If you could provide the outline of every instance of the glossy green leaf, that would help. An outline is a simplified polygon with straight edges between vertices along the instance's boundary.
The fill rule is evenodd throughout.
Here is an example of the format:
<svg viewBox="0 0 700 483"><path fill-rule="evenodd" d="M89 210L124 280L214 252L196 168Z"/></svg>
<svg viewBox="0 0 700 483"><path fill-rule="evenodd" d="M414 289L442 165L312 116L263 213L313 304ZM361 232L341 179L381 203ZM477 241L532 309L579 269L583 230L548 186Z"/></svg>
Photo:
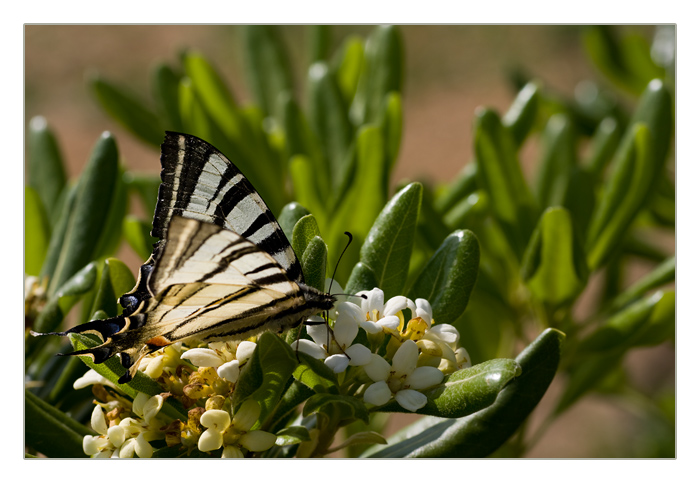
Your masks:
<svg viewBox="0 0 700 483"><path fill-rule="evenodd" d="M489 205L486 193L482 190L478 190L464 198L450 209L444 216L444 222L450 228L455 229L461 227L474 227L479 224L488 213L488 209Z"/></svg>
<svg viewBox="0 0 700 483"><path fill-rule="evenodd" d="M84 169L78 184L74 208L71 213L54 275L50 282L49 293L52 293L81 268L91 261L97 253L96 240L100 240L106 225L105 213L109 212L114 194L118 173L118 153L115 140L110 133L104 133L96 143L87 165Z"/></svg>
<svg viewBox="0 0 700 483"><path fill-rule="evenodd" d="M538 114L539 88L537 84L530 82L521 89L509 109L502 117L502 122L505 128L510 131L513 141L517 147L521 147L527 136L534 126Z"/></svg>
<svg viewBox="0 0 700 483"><path fill-rule="evenodd" d="M449 457L453 458L476 457L485 457L491 454L509 439L535 408L548 389L558 367L564 334L554 329L547 329L518 355L515 361L523 372L500 391L492 404L478 412L457 420L445 420L441 418L427 418L415 424L416 428L407 428L406 432L409 436L399 435L397 439L389 438L389 447L374 448L370 457Z"/></svg>
<svg viewBox="0 0 700 483"><path fill-rule="evenodd" d="M411 299L424 298L430 302L433 312L433 318L439 323L452 323L463 313L467 305L478 275L480 252L479 242L475 235L469 230L458 230L447 237L428 262L409 291L407 296Z"/></svg>
<svg viewBox="0 0 700 483"><path fill-rule="evenodd" d="M59 198L66 185L67 178L59 146L53 133L44 117L38 116L31 119L28 132L27 180L29 185L38 193L49 220L53 226L58 216Z"/></svg>
<svg viewBox="0 0 700 483"><path fill-rule="evenodd" d="M50 240L50 228L48 219L42 202L36 190L29 186L25 186L24 201L24 238L25 242L24 249L24 272L28 275L35 276L39 275L46 256Z"/></svg>
<svg viewBox="0 0 700 483"><path fill-rule="evenodd" d="M351 35L347 37L341 47L334 56L331 64L337 83L346 105L350 104L355 95L364 63L364 42L360 37Z"/></svg>
<svg viewBox="0 0 700 483"><path fill-rule="evenodd" d="M360 77L357 90L351 108L351 116L356 126L377 121L383 107L385 96L392 91L401 92L403 72L403 44L398 27L389 25L382 25L375 28L367 40L365 47L365 62Z"/></svg>
<svg viewBox="0 0 700 483"><path fill-rule="evenodd" d="M359 419L369 424L369 414L363 402L355 397L343 395L324 393L318 393L307 400L302 413L305 417L319 411L332 411L339 420L354 420ZM331 410L328 406L332 406Z"/></svg>
<svg viewBox="0 0 700 483"><path fill-rule="evenodd" d="M249 397L254 399L260 404L261 410L260 421L265 421L268 415L272 413L283 394L287 382L292 375L297 365L297 361L290 346L277 336L269 332L265 332L259 337L256 349L251 359L246 365L246 369L242 371L232 397L233 408L237 408Z"/></svg>
<svg viewBox="0 0 700 483"><path fill-rule="evenodd" d="M292 247L299 258L304 255L305 252L312 239L321 235L316 218L312 214L304 216L298 220L294 227L292 238Z"/></svg>
<svg viewBox="0 0 700 483"><path fill-rule="evenodd" d="M643 123L648 125L651 142L651 153L654 178L658 179L666 160L671 144L675 122L673 102L669 89L664 82L658 79L654 79L649 82L644 91L634 112L625 136L630 137L634 135L634 123Z"/></svg>
<svg viewBox="0 0 700 483"><path fill-rule="evenodd" d="M676 265L676 258L674 256L668 258L649 273L641 279L636 282L615 298L612 304L611 310L619 310L640 297L650 290L671 282L675 281Z"/></svg>
<svg viewBox="0 0 700 483"><path fill-rule="evenodd" d="M384 106L379 123L383 130L387 160L387 167L385 176L389 178L398 157L402 137L403 123L403 107L400 93L396 92L390 92L385 97L384 102Z"/></svg>
<svg viewBox="0 0 700 483"><path fill-rule="evenodd" d="M352 139L353 131L347 113L347 107L334 77L326 63L318 62L310 67L308 75L308 101L309 123L315 132L329 163L329 174L334 186L338 186L340 182L340 175L345 171L344 164L348 158L348 152Z"/></svg>
<svg viewBox="0 0 700 483"><path fill-rule="evenodd" d="M24 431L25 444L30 447L50 458L74 458L87 457L83 450L83 436L95 434L85 426L79 423L63 412L35 396L29 391L25 390L24 416L25 420Z"/></svg>
<svg viewBox="0 0 700 483"><path fill-rule="evenodd" d="M249 89L258 105L267 116L274 115L277 103L277 98L280 93L292 91L292 77L287 55L277 32L278 27L266 25L248 25L243 27L243 54Z"/></svg>
<svg viewBox="0 0 700 483"><path fill-rule="evenodd" d="M338 393L338 386L337 375L327 366L321 361L313 358L307 354L299 352L300 363L294 371L294 378L298 381L317 393L323 393L327 392L334 393Z"/></svg>
<svg viewBox="0 0 700 483"><path fill-rule="evenodd" d="M144 102L122 88L111 82L104 79L97 74L89 80L89 85L94 95L104 110L129 131L143 141L157 147L163 141L163 129L158 118L154 112L146 107Z"/></svg>
<svg viewBox="0 0 700 483"><path fill-rule="evenodd" d="M94 313L99 310L103 311L110 317L114 317L121 311L121 307L117 303L118 298L133 288L136 283L135 279L129 268L121 261L115 258L109 258L105 260L100 280L90 313Z"/></svg>
<svg viewBox="0 0 700 483"><path fill-rule="evenodd" d="M192 80L188 77L184 77L180 79L178 94L178 98L180 109L180 114L183 124L183 129L188 133L212 142L212 129L211 122L204 108L201 104L197 96ZM218 149L223 149L220 145Z"/></svg>
<svg viewBox="0 0 700 483"><path fill-rule="evenodd" d="M289 171L294 188L295 197L302 206L307 207L320 221L324 220L326 211L322 196L317 188L317 173L314 164L308 156L302 155L294 155L289 162Z"/></svg>
<svg viewBox="0 0 700 483"><path fill-rule="evenodd" d="M370 290L372 286L366 286L367 276L365 272L369 271L387 300L392 297L401 293L406 281L410 259L422 195L422 185L418 183L412 183L399 192L389 201L376 219L360 251L360 265L355 267L346 288L351 293L355 293L361 290Z"/></svg>
<svg viewBox="0 0 700 483"><path fill-rule="evenodd" d="M588 253L588 265L593 270L599 268L605 262L626 233L626 231L645 202L653 181L654 172L649 131L645 125L635 123L632 136L626 138L616 156L611 177L606 184L601 202L594 212L587 238L586 252Z"/></svg>
<svg viewBox="0 0 700 483"><path fill-rule="evenodd" d="M524 177L516 156L514 143L510 134L503 126L495 112L481 108L477 113L476 128L474 139L474 146L478 168L479 182L488 195L491 207L503 230L513 251L517 257L521 257L535 224L535 214L534 201L525 182Z"/></svg>
<svg viewBox="0 0 700 483"><path fill-rule="evenodd" d="M133 215L129 215L124 218L123 225L123 233L126 240L129 245L136 253L140 259L144 260L148 259L153 249L153 244L157 242L157 238L151 236L150 233L152 226L150 222L144 221Z"/></svg>
<svg viewBox="0 0 700 483"><path fill-rule="evenodd" d="M536 194L541 207L561 206L564 202L570 183L570 173L576 165L576 147L574 127L570 119L564 114L556 114L549 119L542 136L543 154L539 164L539 169L536 180Z"/></svg>
<svg viewBox="0 0 700 483"><path fill-rule="evenodd" d="M606 167L613 157L620 140L622 134L619 122L615 119L611 117L607 117L598 125L591 141L590 155L585 163L586 169L594 175L598 179Z"/></svg>
<svg viewBox="0 0 700 483"><path fill-rule="evenodd" d="M645 325L639 331L635 333L634 338L630 341L630 345L634 347L647 346L654 346L669 340L674 342L676 329L676 304L675 291L665 291L660 299L655 305Z"/></svg>
<svg viewBox="0 0 700 483"><path fill-rule="evenodd" d="M159 63L154 66L151 75L151 80L152 94L155 101L157 109L166 129L178 132L183 131L183 126L179 104L179 96L178 92L181 75L177 73L169 66L163 63Z"/></svg>
<svg viewBox="0 0 700 483"><path fill-rule="evenodd" d="M102 364L95 364L89 356L78 356L89 368L93 369L101 375L113 383L119 390L133 399L141 392L151 396L161 394L163 390L161 386L154 380L140 371L136 372L134 378L126 384L120 384L116 381L127 372L121 364L116 354ZM165 400L162 408L161 413L169 418L187 420L187 412L177 400L170 398ZM98 346L101 343L91 337L80 334L69 334L70 341L76 351Z"/></svg>
<svg viewBox="0 0 700 483"><path fill-rule="evenodd" d="M277 439L275 443L278 446L298 444L304 441L309 441L310 437L308 429L302 426L291 426L281 430L276 433Z"/></svg>
<svg viewBox="0 0 700 483"><path fill-rule="evenodd" d="M111 256L115 254L121 244L122 238L122 227L124 218L128 209L129 200L128 197L128 188L124 181L124 168L119 165L114 185L112 197L108 212L103 213L103 228L99 238L96 242L93 253L93 259L101 258Z"/></svg>
<svg viewBox="0 0 700 483"><path fill-rule="evenodd" d="M77 272L68 280L51 296L41 312L34 325L34 330L38 332L50 332L56 330L69 310L79 301L81 296L89 291L95 284L97 280L97 270L96 263L93 262L87 265Z"/></svg>
<svg viewBox="0 0 700 483"><path fill-rule="evenodd" d="M327 250L326 244L320 236L316 236L310 240L306 248L302 257L301 262L306 284L323 292L326 278Z"/></svg>
<svg viewBox="0 0 700 483"><path fill-rule="evenodd" d="M306 208L297 202L293 202L284 206L278 217L278 221L288 240L293 240L293 230L299 220L310 213Z"/></svg>
<svg viewBox="0 0 700 483"><path fill-rule="evenodd" d="M543 214L524 255L521 276L528 286L532 294L540 300L551 305L556 306L573 299L586 285L588 274L585 258L581 245L574 231L573 221L569 212L565 208L556 207L547 209Z"/></svg>
<svg viewBox="0 0 700 483"><path fill-rule="evenodd" d="M495 359L456 372L447 377L443 383L436 387L422 392L429 398L427 404L414 413L449 418L459 418L473 413L491 405L496 399L499 392L512 380L520 374L521 368L514 360L506 359ZM412 412L400 406L397 401L393 400L382 406L372 408L372 411L395 412Z"/></svg>

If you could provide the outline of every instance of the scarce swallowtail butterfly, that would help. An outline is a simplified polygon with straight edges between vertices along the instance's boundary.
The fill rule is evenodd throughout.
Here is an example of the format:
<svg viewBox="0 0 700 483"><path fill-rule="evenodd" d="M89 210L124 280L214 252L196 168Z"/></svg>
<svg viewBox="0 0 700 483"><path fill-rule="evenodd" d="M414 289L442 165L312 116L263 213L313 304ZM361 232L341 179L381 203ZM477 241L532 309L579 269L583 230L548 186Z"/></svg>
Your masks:
<svg viewBox="0 0 700 483"><path fill-rule="evenodd" d="M280 226L261 197L235 165L210 144L192 135L167 132L161 148L161 182L151 235L160 239L148 261L141 266L137 286L118 300L124 309L122 315L110 319L92 321L52 335L95 334L103 343L93 348L76 351L66 355L88 355L97 363L102 363L115 354L119 355L122 365L128 370L118 381L124 383L132 379L142 357L172 343L194 339L206 342L246 339L266 330L281 332L297 326L309 316L332 308L336 298L305 285L300 263Z"/></svg>

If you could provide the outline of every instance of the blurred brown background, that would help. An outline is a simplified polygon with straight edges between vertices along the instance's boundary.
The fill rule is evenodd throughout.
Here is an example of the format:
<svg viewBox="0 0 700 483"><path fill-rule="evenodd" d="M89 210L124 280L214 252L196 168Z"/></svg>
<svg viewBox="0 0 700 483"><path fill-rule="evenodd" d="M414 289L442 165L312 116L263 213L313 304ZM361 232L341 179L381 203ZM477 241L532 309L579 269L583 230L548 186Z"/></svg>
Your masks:
<svg viewBox="0 0 700 483"><path fill-rule="evenodd" d="M471 133L474 110L483 104L504 113L515 96L506 74L515 66L523 66L547 86L569 97L573 95L576 84L583 79L595 79L605 83L587 60L581 46L578 26L401 26L405 48L404 121L403 141L394 180L405 178L449 181L471 158ZM71 175L76 175L86 161L93 144L103 130L115 132L123 161L128 167L154 173L159 172L159 153L142 144L104 114L90 96L84 80L86 73L93 70L141 95L148 92L150 66L157 60L175 60L178 50L186 47L202 51L221 72L241 103L251 99L244 84L237 26L152 26L26 25L25 30L25 126L34 115L44 115L56 133ZM633 441L641 420L622 410L612 400L593 395L573 408L557 421L528 455L534 457L571 457L632 456L629 442ZM648 385L673 383L674 372L672 348L661 347L635 351L628 362L634 378ZM282 26L282 35L296 68L296 86L304 86L306 60L307 30L304 26ZM348 34L355 33L366 36L374 26L333 26L334 50ZM554 384L536 414L545 414L559 388ZM135 269L140 262L128 249L121 257ZM536 154L536 143L528 143L524 149L525 163ZM652 36L653 27L628 26L633 29ZM303 99L303 89L298 88L299 97Z"/></svg>

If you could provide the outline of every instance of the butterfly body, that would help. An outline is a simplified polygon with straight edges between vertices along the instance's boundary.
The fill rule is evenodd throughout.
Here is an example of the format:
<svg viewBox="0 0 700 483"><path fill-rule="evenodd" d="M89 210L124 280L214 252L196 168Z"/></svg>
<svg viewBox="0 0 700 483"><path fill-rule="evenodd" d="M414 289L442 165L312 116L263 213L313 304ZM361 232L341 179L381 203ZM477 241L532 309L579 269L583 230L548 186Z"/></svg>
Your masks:
<svg viewBox="0 0 700 483"><path fill-rule="evenodd" d="M133 290L119 299L125 311L118 317L85 323L60 334L89 333L97 335L103 341L99 346L69 354L91 356L96 363L102 362L118 353L127 372L120 380L123 384L133 377L141 357L169 344L194 340L209 342L224 340L243 340L267 330L281 332L297 326L310 315L332 308L336 298L304 284L300 263L276 220L260 196L236 167L212 146L193 136L168 132L162 147L162 182L151 234L161 238L148 261L140 268L138 281Z"/></svg>

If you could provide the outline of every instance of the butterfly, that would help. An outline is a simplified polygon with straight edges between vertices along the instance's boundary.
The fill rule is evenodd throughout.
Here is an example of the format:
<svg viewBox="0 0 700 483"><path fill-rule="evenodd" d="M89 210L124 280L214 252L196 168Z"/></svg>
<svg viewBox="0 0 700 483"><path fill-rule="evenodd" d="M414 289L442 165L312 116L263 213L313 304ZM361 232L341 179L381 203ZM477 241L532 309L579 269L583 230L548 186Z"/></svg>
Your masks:
<svg viewBox="0 0 700 483"><path fill-rule="evenodd" d="M297 326L309 316L332 308L336 300L333 295L327 294L305 284L300 263L278 222L257 191L233 163L206 141L188 134L167 132L161 147L161 181L151 234L159 239L150 258L140 267L137 285L118 300L124 309L120 316L91 321L62 332L35 335L94 334L103 342L95 347L66 354L88 356L99 365L117 353L126 371L118 383L126 383L133 378L142 357L170 344L194 339L205 342L224 340L243 340L267 330L281 332Z"/></svg>

